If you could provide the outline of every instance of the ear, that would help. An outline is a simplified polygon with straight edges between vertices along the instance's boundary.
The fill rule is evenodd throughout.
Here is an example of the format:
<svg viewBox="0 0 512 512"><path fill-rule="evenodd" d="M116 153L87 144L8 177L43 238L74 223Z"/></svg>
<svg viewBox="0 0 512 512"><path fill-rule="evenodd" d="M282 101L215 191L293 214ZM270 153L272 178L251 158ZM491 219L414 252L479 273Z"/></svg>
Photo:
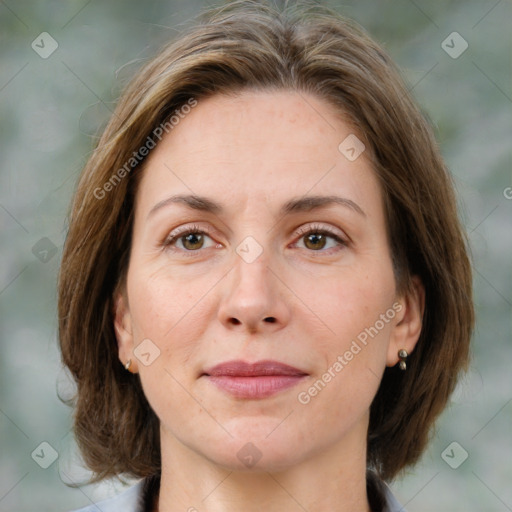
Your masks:
<svg viewBox="0 0 512 512"><path fill-rule="evenodd" d="M131 363L129 369L130 373L137 373L137 359L133 356L134 343L133 336L132 321L127 298L124 292L118 292L114 299L114 326L119 352L119 358L123 366L131 359Z"/></svg>
<svg viewBox="0 0 512 512"><path fill-rule="evenodd" d="M417 275L411 278L412 283L409 291L399 298L393 307L397 313L389 344L387 358L387 366L393 366L397 364L399 360L398 351L404 349L410 354L412 353L420 336L422 327L425 303L425 290L421 280Z"/></svg>

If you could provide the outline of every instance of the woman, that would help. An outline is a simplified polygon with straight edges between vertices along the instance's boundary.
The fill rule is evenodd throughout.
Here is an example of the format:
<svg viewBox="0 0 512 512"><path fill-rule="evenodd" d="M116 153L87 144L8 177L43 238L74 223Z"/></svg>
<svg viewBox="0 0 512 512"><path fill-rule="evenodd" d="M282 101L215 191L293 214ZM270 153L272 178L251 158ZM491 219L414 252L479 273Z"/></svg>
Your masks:
<svg viewBox="0 0 512 512"><path fill-rule="evenodd" d="M72 206L59 283L60 339L64 363L76 378L75 436L95 482L114 476L140 478L139 483L116 498L97 504L101 510L143 511L402 511L385 484L420 458L432 427L467 362L473 315L470 266L451 181L430 130L387 55L359 29L330 11L318 8L287 8L279 12L258 2L233 2L215 11L153 59L129 85L82 174Z"/></svg>

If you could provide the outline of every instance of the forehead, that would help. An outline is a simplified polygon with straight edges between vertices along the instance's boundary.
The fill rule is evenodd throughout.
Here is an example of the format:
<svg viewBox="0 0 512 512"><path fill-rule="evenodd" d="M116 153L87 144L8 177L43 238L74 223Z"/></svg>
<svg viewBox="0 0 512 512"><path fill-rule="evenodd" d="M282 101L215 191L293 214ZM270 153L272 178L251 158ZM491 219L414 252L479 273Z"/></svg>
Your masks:
<svg viewBox="0 0 512 512"><path fill-rule="evenodd" d="M248 91L233 95L218 95L202 100L163 137L146 161L137 202L144 211L171 193L182 193L213 196L228 202L261 201L269 207L273 199L277 202L312 192L331 194L337 190L349 194L354 201L362 201L365 195L377 200L380 192L374 173L364 152L356 159L348 159L344 141L357 142L355 131L330 104L309 94L287 91Z"/></svg>

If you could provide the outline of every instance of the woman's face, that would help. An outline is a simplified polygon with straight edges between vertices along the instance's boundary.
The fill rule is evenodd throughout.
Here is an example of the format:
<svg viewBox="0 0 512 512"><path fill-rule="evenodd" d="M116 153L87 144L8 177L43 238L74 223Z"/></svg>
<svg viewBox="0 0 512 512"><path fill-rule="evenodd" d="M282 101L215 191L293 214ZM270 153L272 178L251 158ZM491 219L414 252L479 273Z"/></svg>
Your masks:
<svg viewBox="0 0 512 512"><path fill-rule="evenodd" d="M125 297L118 296L115 322L121 362L132 359L132 369L139 372L145 395L160 420L162 449L202 457L228 468L249 468L254 464L270 470L284 469L321 455L348 456L348 450L364 451L370 406L386 365L396 364L400 347L412 350L419 331L411 300L397 296L379 183L352 130L328 104L311 95L283 92L244 92L235 97L219 95L200 101L150 153L137 194L132 246Z"/></svg>

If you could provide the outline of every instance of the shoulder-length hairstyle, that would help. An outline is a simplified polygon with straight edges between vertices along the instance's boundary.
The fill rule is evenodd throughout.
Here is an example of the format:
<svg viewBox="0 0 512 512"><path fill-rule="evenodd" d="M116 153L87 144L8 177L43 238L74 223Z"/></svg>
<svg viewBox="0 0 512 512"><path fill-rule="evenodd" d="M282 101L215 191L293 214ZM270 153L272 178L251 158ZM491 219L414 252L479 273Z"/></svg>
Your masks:
<svg viewBox="0 0 512 512"><path fill-rule="evenodd" d="M248 89L264 91L288 90L314 95L329 104L361 137L383 192L388 233L398 291L408 291L413 274L420 277L426 291L425 310L420 338L404 372L387 367L371 409L368 435L367 466L385 480L391 480L401 469L416 462L426 446L433 423L444 408L462 369L467 367L473 322L472 279L466 237L458 219L453 183L441 157L428 122L420 112L390 58L362 29L329 9L308 4L277 9L258 1L235 1L210 11L195 25L151 60L129 84L80 177L71 208L58 285L59 336L63 362L76 381L77 393L69 403L74 406L74 432L84 460L93 473L92 483L111 476L146 477L160 473L159 421L144 396L139 377L125 371L118 358L118 349L113 324L113 297L124 286L130 252L135 196L145 160L141 150L159 127L173 125L169 120L189 105L215 94L233 94Z"/></svg>

